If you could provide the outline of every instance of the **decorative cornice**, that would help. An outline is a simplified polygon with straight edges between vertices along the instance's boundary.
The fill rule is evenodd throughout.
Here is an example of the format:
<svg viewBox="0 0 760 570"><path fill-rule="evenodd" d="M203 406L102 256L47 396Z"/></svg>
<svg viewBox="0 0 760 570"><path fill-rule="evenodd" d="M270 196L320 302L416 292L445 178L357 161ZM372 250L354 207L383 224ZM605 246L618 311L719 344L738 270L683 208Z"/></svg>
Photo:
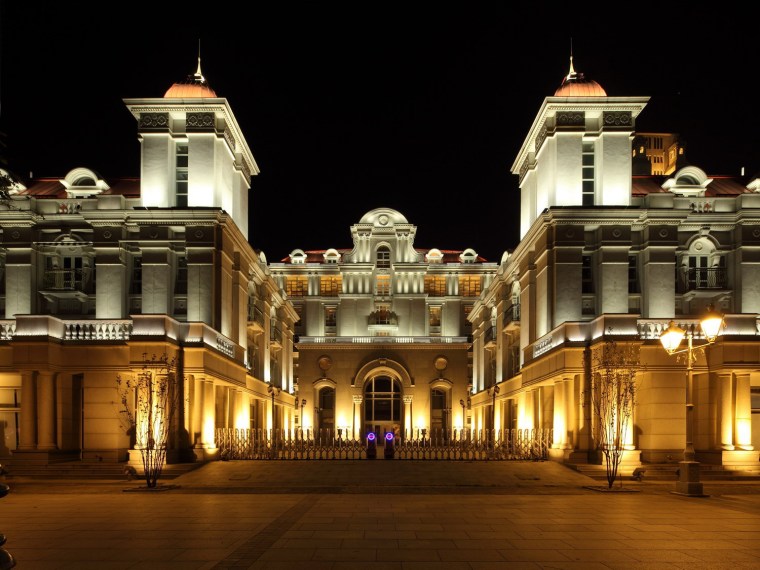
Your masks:
<svg viewBox="0 0 760 570"><path fill-rule="evenodd" d="M569 111L563 110L556 113L556 126L585 126L585 111Z"/></svg>
<svg viewBox="0 0 760 570"><path fill-rule="evenodd" d="M603 125L606 127L630 127L633 125L633 121L631 111L605 111L603 114Z"/></svg>
<svg viewBox="0 0 760 570"><path fill-rule="evenodd" d="M215 130L215 114L211 112L194 112L186 114L186 130L195 132L200 131L211 131Z"/></svg>

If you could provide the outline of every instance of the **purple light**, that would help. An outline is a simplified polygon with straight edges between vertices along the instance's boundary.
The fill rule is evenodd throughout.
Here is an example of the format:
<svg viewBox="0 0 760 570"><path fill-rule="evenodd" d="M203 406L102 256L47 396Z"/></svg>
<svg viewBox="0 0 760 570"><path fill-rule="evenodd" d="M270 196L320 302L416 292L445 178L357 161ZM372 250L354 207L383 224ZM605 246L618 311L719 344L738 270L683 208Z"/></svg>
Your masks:
<svg viewBox="0 0 760 570"><path fill-rule="evenodd" d="M388 432L387 434L386 432L385 438L387 441L391 441L394 437L394 435L392 432Z"/></svg>
<svg viewBox="0 0 760 570"><path fill-rule="evenodd" d="M376 437L374 433L372 432L370 432L367 436L368 440L373 441L374 441Z"/></svg>

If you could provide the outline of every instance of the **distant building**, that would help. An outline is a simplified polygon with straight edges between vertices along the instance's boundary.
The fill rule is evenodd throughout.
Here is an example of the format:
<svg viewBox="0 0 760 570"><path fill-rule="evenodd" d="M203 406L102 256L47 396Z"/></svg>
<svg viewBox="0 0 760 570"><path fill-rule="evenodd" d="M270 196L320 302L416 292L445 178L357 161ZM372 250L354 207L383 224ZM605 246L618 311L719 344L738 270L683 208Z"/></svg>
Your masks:
<svg viewBox="0 0 760 570"><path fill-rule="evenodd" d="M378 208L367 213L351 227L352 249L293 250L288 259L269 265L273 279L282 287L300 319L296 324L297 342L298 397L304 402L302 426L310 430L341 430L341 434L359 438L372 431L380 436L391 431L404 438L468 427L468 411L459 401L468 401L470 377L470 322L466 319L476 300L489 285L498 264L487 262L471 249L460 251L415 248L416 227L397 210Z"/></svg>
<svg viewBox="0 0 760 570"><path fill-rule="evenodd" d="M678 135L674 133L664 133L636 132L632 143L633 173L639 175L670 175L678 168L686 165L684 161L684 148L681 144Z"/></svg>

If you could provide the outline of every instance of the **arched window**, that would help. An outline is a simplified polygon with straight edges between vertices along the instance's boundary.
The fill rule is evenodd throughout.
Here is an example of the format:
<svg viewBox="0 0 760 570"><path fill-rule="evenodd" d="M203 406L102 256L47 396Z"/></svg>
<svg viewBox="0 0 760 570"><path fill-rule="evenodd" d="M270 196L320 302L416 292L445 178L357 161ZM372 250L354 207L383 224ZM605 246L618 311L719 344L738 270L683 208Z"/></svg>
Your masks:
<svg viewBox="0 0 760 570"><path fill-rule="evenodd" d="M376 256L376 267L380 269L389 269L391 262L391 254L390 249L386 246L381 246L377 249Z"/></svg>

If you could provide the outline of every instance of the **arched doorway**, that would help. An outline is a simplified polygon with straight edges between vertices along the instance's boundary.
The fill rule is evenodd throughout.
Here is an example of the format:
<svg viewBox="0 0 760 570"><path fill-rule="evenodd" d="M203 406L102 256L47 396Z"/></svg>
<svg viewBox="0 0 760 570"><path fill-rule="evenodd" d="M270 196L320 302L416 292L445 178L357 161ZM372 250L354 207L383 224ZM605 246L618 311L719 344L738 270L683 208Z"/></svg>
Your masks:
<svg viewBox="0 0 760 570"><path fill-rule="evenodd" d="M387 375L380 375L370 378L365 384L363 401L364 409L363 418L364 435L373 431L379 438L383 438L387 432L393 432L397 438L400 436L403 423L402 412L402 389L399 381Z"/></svg>

